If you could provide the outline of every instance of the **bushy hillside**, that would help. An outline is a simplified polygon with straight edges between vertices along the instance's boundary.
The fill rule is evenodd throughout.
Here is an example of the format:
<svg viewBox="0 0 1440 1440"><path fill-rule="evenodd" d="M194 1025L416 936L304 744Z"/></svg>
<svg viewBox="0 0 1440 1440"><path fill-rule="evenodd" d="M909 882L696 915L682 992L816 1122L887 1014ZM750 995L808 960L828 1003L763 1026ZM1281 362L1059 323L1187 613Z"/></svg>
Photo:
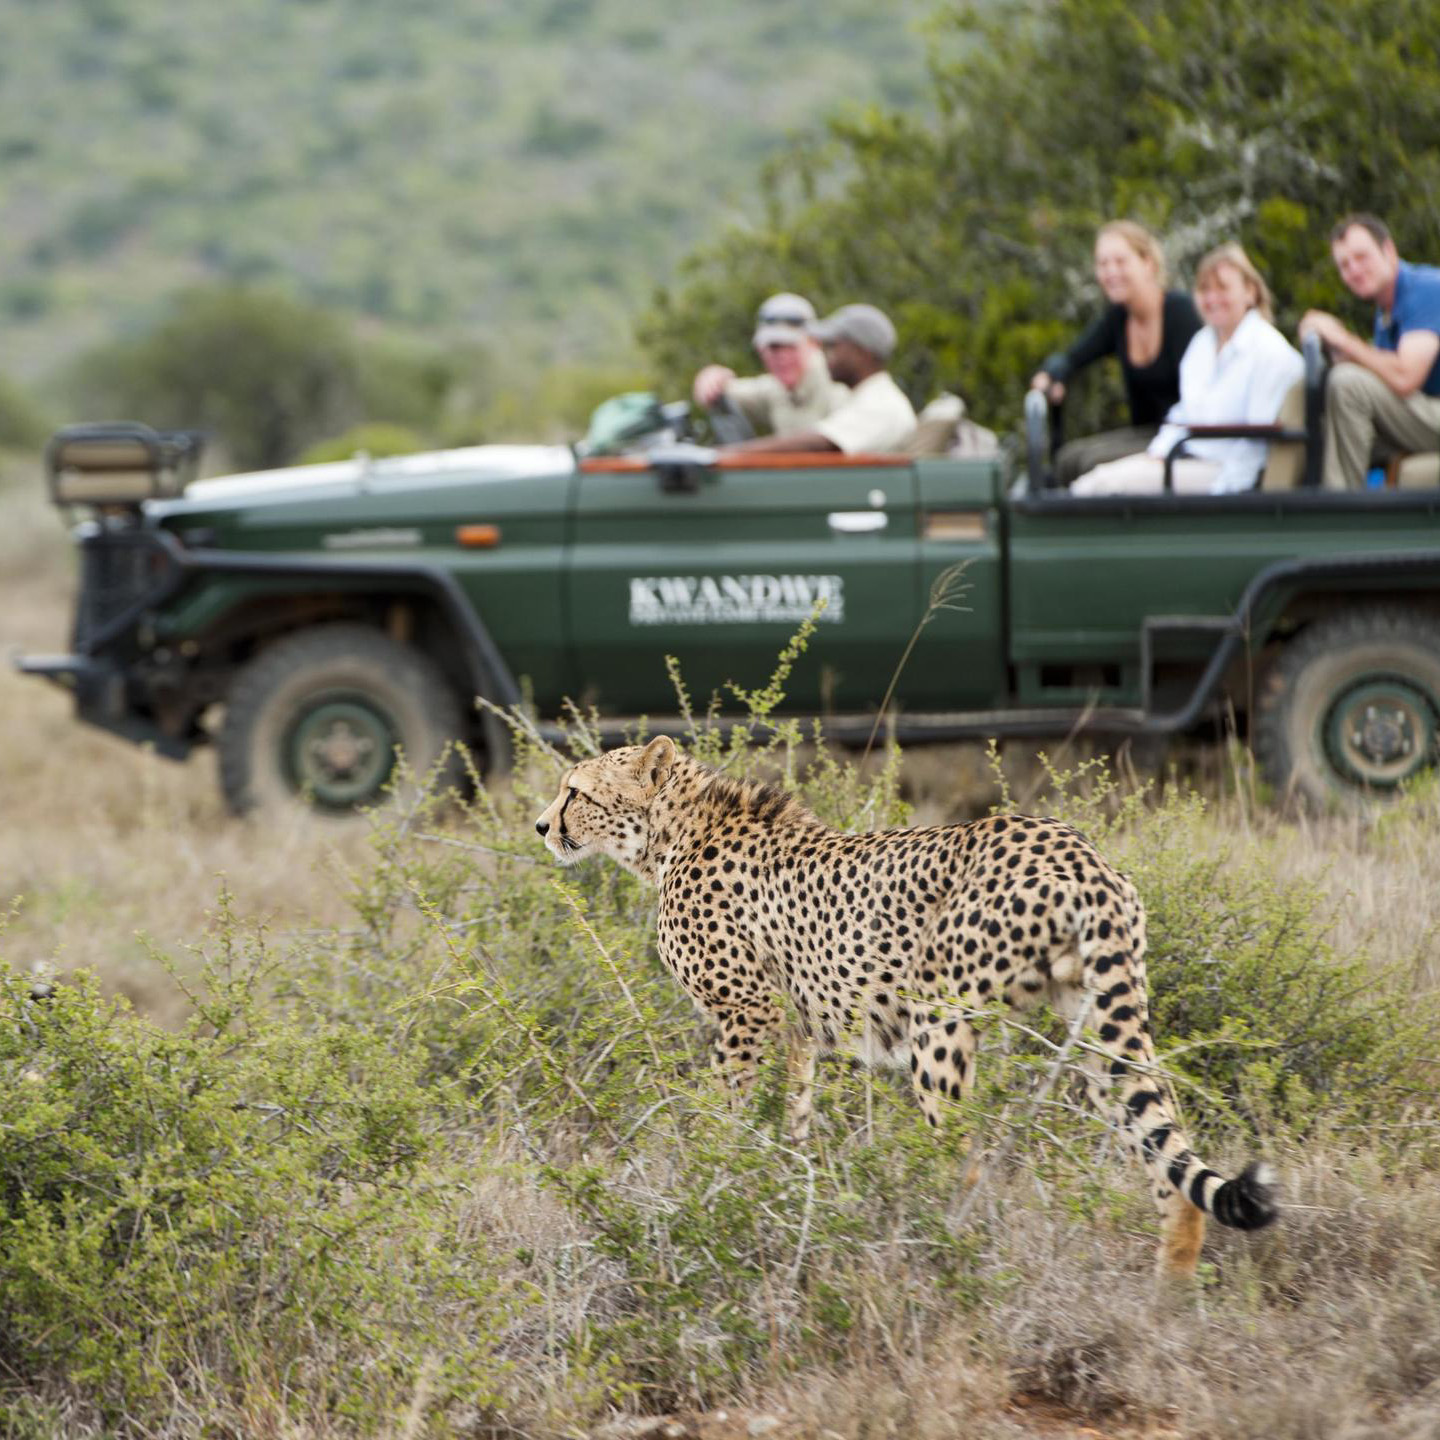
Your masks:
<svg viewBox="0 0 1440 1440"><path fill-rule="evenodd" d="M255 0L240 6L183 5L176 0L86 0L68 6L0 0L0 313L8 371L32 380L86 347L152 321L164 295L206 281L258 280L437 339L460 337L536 362L612 356L628 347L632 314L679 256L753 200L756 170L794 134L846 104L908 104L923 86L922 41L911 22L923 5L856 0L735 0L723 7L671 6L656 0L535 0L532 4L421 0L399 7L362 0Z"/></svg>

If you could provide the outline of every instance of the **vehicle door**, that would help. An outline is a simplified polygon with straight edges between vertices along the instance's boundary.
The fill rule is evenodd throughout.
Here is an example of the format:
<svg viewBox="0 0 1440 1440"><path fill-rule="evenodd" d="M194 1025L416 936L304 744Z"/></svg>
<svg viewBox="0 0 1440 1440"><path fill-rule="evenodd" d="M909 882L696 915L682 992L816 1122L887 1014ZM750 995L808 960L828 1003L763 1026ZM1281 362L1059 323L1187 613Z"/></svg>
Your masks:
<svg viewBox="0 0 1440 1440"><path fill-rule="evenodd" d="M1344 492L1297 489L1218 495L1077 496L1049 491L1015 500L1010 513L1010 604L1013 657L1020 703L1179 706L1191 692L1202 664L1214 652L1252 581L1277 564L1393 550L1410 550L1434 544L1437 491Z"/></svg>
<svg viewBox="0 0 1440 1440"><path fill-rule="evenodd" d="M752 689L766 682L785 643L823 600L815 636L789 679L785 709L813 713L859 712L878 703L919 614L919 581L915 466L901 457L777 456L722 456L713 467L680 471L631 457L581 462L564 587L568 631L580 698L614 714L673 713L677 704L664 659L674 655L698 710L730 681Z"/></svg>

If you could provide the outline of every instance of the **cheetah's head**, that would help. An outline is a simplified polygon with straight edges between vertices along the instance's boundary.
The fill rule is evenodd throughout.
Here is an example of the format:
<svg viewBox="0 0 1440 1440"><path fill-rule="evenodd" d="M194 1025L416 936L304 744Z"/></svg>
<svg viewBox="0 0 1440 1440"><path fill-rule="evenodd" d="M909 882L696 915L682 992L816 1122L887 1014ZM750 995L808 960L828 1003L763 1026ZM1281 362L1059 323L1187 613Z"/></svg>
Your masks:
<svg viewBox="0 0 1440 1440"><path fill-rule="evenodd" d="M622 747L578 763L564 777L556 797L537 820L536 829L553 855L563 864L572 865L593 854L608 856L630 869L639 869L649 844L649 813L652 800L669 776L678 756L673 741L662 735L645 746Z"/></svg>

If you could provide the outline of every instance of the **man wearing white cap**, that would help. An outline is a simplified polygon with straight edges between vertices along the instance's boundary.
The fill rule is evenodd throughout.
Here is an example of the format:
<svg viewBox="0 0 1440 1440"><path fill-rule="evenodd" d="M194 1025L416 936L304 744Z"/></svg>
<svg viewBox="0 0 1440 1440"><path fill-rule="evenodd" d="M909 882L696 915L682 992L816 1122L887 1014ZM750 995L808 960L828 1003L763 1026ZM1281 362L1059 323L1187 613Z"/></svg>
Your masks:
<svg viewBox="0 0 1440 1440"><path fill-rule="evenodd" d="M846 388L833 382L819 344L807 332L817 317L813 305L801 296L785 293L772 296L761 305L752 342L768 373L752 377L738 377L726 365L707 365L695 378L693 392L696 404L710 408L723 396L747 419L755 430L779 436L809 431L848 397Z"/></svg>
<svg viewBox="0 0 1440 1440"><path fill-rule="evenodd" d="M894 326L884 313L870 304L849 304L808 328L823 347L831 376L852 388L844 403L806 430L756 439L725 447L726 451L879 454L896 452L913 433L917 422L913 407L885 368L897 342Z"/></svg>

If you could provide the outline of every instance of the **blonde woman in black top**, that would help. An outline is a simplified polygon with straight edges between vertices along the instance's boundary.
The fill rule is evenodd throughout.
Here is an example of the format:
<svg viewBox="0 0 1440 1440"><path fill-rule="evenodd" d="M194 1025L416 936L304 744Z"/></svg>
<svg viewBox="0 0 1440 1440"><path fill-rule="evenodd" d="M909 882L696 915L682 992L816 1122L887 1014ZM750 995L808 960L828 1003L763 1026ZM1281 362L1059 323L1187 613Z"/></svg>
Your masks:
<svg viewBox="0 0 1440 1440"><path fill-rule="evenodd" d="M1120 360L1131 419L1130 427L1072 441L1061 448L1056 460L1057 479L1064 485L1098 465L1145 450L1179 396L1179 360L1202 323L1189 293L1165 290L1165 257L1156 236L1130 219L1108 222L1097 234L1094 261L1096 279L1109 305L1068 349L1048 357L1030 385L1045 392L1058 405L1073 374L1111 354Z"/></svg>

